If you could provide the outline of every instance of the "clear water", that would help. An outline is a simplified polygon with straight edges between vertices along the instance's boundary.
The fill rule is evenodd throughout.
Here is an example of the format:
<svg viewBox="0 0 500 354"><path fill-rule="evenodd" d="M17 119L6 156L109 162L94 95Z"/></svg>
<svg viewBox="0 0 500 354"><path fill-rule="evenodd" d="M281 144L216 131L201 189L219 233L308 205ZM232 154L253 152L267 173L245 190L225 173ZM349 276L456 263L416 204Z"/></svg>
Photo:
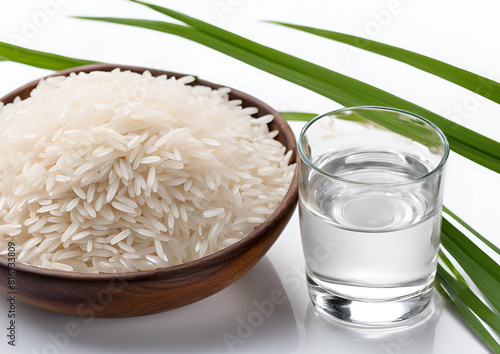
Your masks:
<svg viewBox="0 0 500 354"><path fill-rule="evenodd" d="M315 173L307 185L308 191L301 191L300 214L301 233L308 275L319 286L345 298L379 300L409 296L432 283L435 273L439 243L441 211L433 200L435 192L429 190L425 183L401 185L429 172L430 166L415 156L387 151L348 151L341 155L327 154L314 161L322 170L352 181L367 183L388 183L385 187L347 185Z"/></svg>

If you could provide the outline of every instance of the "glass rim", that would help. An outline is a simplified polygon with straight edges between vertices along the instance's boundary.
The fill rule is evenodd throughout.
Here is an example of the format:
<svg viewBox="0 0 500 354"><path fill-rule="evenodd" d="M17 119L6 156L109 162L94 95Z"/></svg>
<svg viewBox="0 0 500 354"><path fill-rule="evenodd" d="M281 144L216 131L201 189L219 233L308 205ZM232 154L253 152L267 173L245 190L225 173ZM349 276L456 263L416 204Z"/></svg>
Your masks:
<svg viewBox="0 0 500 354"><path fill-rule="evenodd" d="M401 185L417 183L430 177L442 170L446 163L449 156L449 143L443 132L432 122L414 113L404 110L395 108L379 106L355 106L353 107L345 107L318 115L309 121L302 129L299 136L298 144L298 150L301 160L314 170L326 176L346 183L371 186L378 186ZM302 142L307 131L314 123L324 117L337 114L349 110L366 110L387 111L405 114L423 122L430 126L438 135L443 143L443 155L439 163L434 168L424 175L418 177L405 182L379 183L373 183L361 182L348 179L326 172L314 164L305 154L302 148Z"/></svg>

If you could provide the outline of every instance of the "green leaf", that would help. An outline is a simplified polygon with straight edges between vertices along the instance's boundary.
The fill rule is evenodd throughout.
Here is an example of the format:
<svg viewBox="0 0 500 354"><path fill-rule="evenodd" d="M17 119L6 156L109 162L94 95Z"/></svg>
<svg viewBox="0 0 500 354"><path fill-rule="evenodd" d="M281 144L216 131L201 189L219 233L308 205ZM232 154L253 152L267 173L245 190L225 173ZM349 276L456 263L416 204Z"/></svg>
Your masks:
<svg viewBox="0 0 500 354"><path fill-rule="evenodd" d="M500 333L500 315L491 309L471 290L467 284L455 279L440 265L438 265L437 276L437 280L447 289L451 289L472 311L495 331L495 332Z"/></svg>
<svg viewBox="0 0 500 354"><path fill-rule="evenodd" d="M430 130L427 126L421 126L413 124L407 124L407 122L394 122L392 117L387 117L384 113L375 111L368 111L364 112L359 112L356 114L338 115L337 118L340 119L370 124L372 121L393 131L397 132L414 140L420 142L426 146L431 147L439 146L441 142L440 142L439 137L435 135L434 131ZM318 115L309 113L289 112L284 112L284 118L290 120L300 120L298 121L310 120Z"/></svg>
<svg viewBox="0 0 500 354"><path fill-rule="evenodd" d="M297 112L280 112L280 113L286 120L299 121L308 121L312 119L318 115L313 113Z"/></svg>
<svg viewBox="0 0 500 354"><path fill-rule="evenodd" d="M493 250L498 254L500 255L500 248L487 239L461 219L447 208L443 205L443 211L449 215L470 232L473 234L489 247Z"/></svg>
<svg viewBox="0 0 500 354"><path fill-rule="evenodd" d="M443 246L449 253L460 265L469 276L479 289L488 299L496 310L500 312L500 266L479 247L475 244L447 220L443 217L442 224L441 242Z"/></svg>
<svg viewBox="0 0 500 354"><path fill-rule="evenodd" d="M495 171L500 173L500 143L488 138L448 120L432 112L384 91L367 84L279 51L269 48L185 15L158 6L145 4L154 9L184 22L193 27L187 27L166 22L131 19L107 18L95 18L83 17L87 19L118 23L141 27L174 34L202 44L285 79L307 88L332 99L345 106L374 105L393 107L407 110L420 115L432 121L442 129L447 137L453 150L467 158Z"/></svg>
<svg viewBox="0 0 500 354"><path fill-rule="evenodd" d="M3 59L41 68L53 70L62 70L73 67L90 64L95 64L96 62L87 60L72 58L25 48L2 42L0 42L0 55Z"/></svg>
<svg viewBox="0 0 500 354"><path fill-rule="evenodd" d="M450 304L464 321L478 336L490 349L496 353L500 353L500 346L499 344L488 331L471 310L460 298L453 290L453 288L443 286L443 284L437 281L435 285L438 291L447 299Z"/></svg>
<svg viewBox="0 0 500 354"><path fill-rule="evenodd" d="M286 120L299 121L309 121L318 116L318 114L301 112L280 112L280 113ZM340 116L337 118L341 119L360 122L363 123L367 123L370 121L360 116L350 115L348 116Z"/></svg>
<svg viewBox="0 0 500 354"><path fill-rule="evenodd" d="M444 253L441 249L439 253L439 258L450 270L456 278L457 279L463 284L467 284L466 280L464 278L449 259ZM438 268L438 272L439 274L439 270Z"/></svg>
<svg viewBox="0 0 500 354"><path fill-rule="evenodd" d="M337 41L400 61L427 72L454 83L495 102L500 104L500 84L492 80L432 58L407 50L367 39L342 33L331 31L305 26L273 21L264 21L295 29Z"/></svg>
<svg viewBox="0 0 500 354"><path fill-rule="evenodd" d="M479 320L476 315L492 328L496 333L500 333L500 317L498 313L487 306L470 288L465 280L456 268L443 252L440 252L440 259L457 278L455 279L440 265L438 265L435 284L436 289L445 297L459 315L469 327L473 331L482 339L484 343L490 347L495 352L500 353L500 345Z"/></svg>

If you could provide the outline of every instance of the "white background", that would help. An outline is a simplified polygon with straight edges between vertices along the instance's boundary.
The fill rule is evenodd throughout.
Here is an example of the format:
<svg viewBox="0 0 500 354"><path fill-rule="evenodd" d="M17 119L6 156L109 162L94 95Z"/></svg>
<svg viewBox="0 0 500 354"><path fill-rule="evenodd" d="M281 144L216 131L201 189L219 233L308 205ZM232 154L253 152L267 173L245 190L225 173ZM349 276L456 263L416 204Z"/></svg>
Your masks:
<svg viewBox="0 0 500 354"><path fill-rule="evenodd" d="M336 325L322 323L311 315L304 279L300 278L303 265L297 215L265 258L242 279L223 291L198 303L166 313L146 317L125 319L96 319L88 323L85 319L52 313L18 303L18 347L7 347L5 335L0 336L0 353L84 353L231 352L223 338L225 332L236 336L240 321L246 321L256 313L255 301L269 300L272 291L278 289L287 292L287 302L275 306L273 313L231 348L236 352L285 353L295 352L384 353L480 353L488 352L451 310L437 298L437 308L430 320L409 330L396 332L361 333ZM307 25L366 37L421 53L499 81L500 43L499 3L494 0L433 0L322 0L173 0L157 2L247 37L366 82L421 105L496 140L500 140L500 106L457 86L401 63L314 36L260 22L267 19ZM0 5L0 40L63 55L114 63L129 64L197 75L204 79L234 87L253 95L281 111L324 112L341 107L332 101L200 45L169 35L136 28L71 19L71 15L131 17L164 20L169 19L138 4L119 0L59 0L1 0ZM446 183L445 204L498 245L499 176L452 153ZM0 96L51 72L14 63L0 62ZM75 321L81 331L78 335L55 346L67 323ZM0 304L0 329L7 325L7 304L4 300ZM292 123L297 135L302 124Z"/></svg>

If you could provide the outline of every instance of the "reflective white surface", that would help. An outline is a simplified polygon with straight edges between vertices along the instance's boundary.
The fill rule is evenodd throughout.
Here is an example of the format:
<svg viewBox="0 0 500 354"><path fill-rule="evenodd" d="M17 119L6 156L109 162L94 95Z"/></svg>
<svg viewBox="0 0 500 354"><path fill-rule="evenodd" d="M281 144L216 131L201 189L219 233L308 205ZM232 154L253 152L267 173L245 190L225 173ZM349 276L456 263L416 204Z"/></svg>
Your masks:
<svg viewBox="0 0 500 354"><path fill-rule="evenodd" d="M18 347L9 347L5 335L0 336L0 353L231 353L365 353L388 354L411 353L485 353L489 352L438 296L435 310L426 321L406 330L376 331L361 331L316 319L310 308L303 270L303 261L297 213L288 226L265 258L243 278L218 294L192 305L162 314L128 319L86 319L53 313L18 303ZM257 21L268 19L297 23L354 34L420 52L499 81L500 44L496 38L500 28L497 18L500 6L496 0L477 0L472 7L467 0L405 0L271 0L173 0L161 3L258 41L364 81L412 101L500 141L500 106L463 89L403 64L330 41ZM234 87L260 98L280 111L324 112L339 108L337 104L321 96L199 45L180 38L135 28L69 19L68 15L117 16L169 20L144 7L122 0L59 0L62 5L51 13L47 22L33 28L29 26L45 11L41 4L52 0L25 0L0 2L0 41L18 41L27 47L75 57L142 66L195 74L204 79ZM499 244L498 224L499 176L452 153L450 158L445 189L445 204L491 240ZM50 72L17 64L0 62L0 96ZM7 328L7 301L0 301L0 328ZM297 136L303 123L292 122L292 126ZM71 338L63 334L68 327L78 334Z"/></svg>

